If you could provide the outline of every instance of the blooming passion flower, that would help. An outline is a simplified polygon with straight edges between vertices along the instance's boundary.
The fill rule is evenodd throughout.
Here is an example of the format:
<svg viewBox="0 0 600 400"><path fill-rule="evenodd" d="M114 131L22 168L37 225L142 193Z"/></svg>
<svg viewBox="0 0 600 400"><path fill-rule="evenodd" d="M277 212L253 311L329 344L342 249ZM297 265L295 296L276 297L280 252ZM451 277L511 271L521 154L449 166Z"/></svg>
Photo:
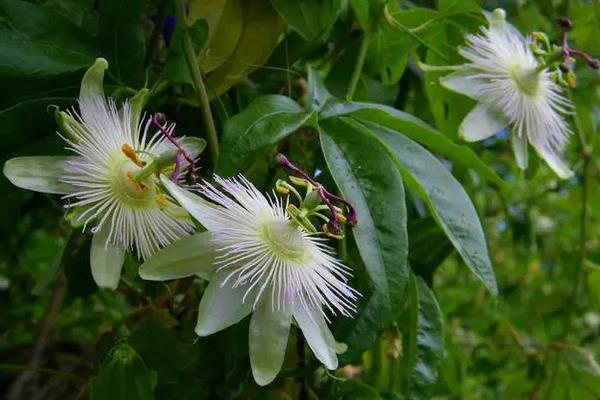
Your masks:
<svg viewBox="0 0 600 400"><path fill-rule="evenodd" d="M18 157L7 161L3 172L15 186L35 191L63 195L67 208L72 209L73 223L90 227L93 234L90 256L92 274L98 286L113 289L117 287L126 251L133 251L140 258L148 258L160 248L194 231L192 218L168 196L162 188L158 175L162 167L171 166L177 157L177 150L169 140L173 125L151 134L151 119L142 117L141 111L149 91L144 89L118 109L112 99L106 99L103 90L103 77L109 63L99 57L83 76L79 98L79 111L57 112L57 118L67 147L74 155L56 156ZM197 156L205 146L202 139L186 138L185 145L192 156Z"/></svg>
<svg viewBox="0 0 600 400"><path fill-rule="evenodd" d="M496 9L491 15L489 28L482 28L481 33L466 35L467 45L459 53L469 61L453 69L457 70L441 79L441 84L450 89L468 96L478 101L476 107L466 116L459 129L460 136L467 141L477 141L485 139L510 126L512 128L511 141L517 164L522 169L526 169L528 162L528 142L559 177L564 179L571 176L572 172L560 157L571 132L562 114L570 112L571 104L562 94L560 85L555 82L549 69L538 60L531 49L531 39L524 38L516 29L506 22L504 10Z"/></svg>
<svg viewBox="0 0 600 400"><path fill-rule="evenodd" d="M256 382L261 385L269 384L281 369L287 344L290 326L293 320L302 331L315 356L329 369L337 368L337 352L343 351L344 345L336 342L326 323L326 310L333 314L349 316L355 312L354 304L358 293L347 284L350 269L334 256L333 250L324 243L325 237L307 231L287 214L285 204L276 197L266 196L244 178L226 179L215 177L215 181L222 190L206 182L199 185L200 197L163 178L164 184L181 205L208 230L182 240L163 250L140 267L140 274L144 279L157 280L172 279L195 274L211 279L200 303L196 332L200 336L209 335L231 326L252 312L249 333L249 349L252 371Z"/></svg>

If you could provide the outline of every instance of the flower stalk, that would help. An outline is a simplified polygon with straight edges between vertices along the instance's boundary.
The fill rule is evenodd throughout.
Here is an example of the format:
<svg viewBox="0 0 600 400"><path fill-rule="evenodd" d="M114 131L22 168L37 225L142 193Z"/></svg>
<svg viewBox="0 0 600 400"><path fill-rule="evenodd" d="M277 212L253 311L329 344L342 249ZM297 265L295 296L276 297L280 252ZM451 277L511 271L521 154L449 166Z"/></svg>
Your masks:
<svg viewBox="0 0 600 400"><path fill-rule="evenodd" d="M216 162L219 154L219 149L218 138L210 106L210 102L199 65L197 60L197 56L193 46L192 40L187 29L187 15L184 0L175 0L175 7L178 19L181 22L184 51L185 58L193 81L207 131L207 138L213 162Z"/></svg>

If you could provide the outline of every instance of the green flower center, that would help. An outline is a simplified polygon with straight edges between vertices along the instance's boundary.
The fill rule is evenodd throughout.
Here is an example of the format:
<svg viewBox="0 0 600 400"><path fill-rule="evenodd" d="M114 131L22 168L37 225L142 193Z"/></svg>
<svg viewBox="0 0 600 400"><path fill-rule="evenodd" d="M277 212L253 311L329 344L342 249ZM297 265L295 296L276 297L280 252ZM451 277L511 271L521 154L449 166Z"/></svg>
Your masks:
<svg viewBox="0 0 600 400"><path fill-rule="evenodd" d="M533 97L537 95L539 91L540 75L541 71L537 69L525 69L519 66L515 66L512 71L512 78L516 83L520 91L521 91L527 95Z"/></svg>
<svg viewBox="0 0 600 400"><path fill-rule="evenodd" d="M263 223L259 230L261 238L275 255L280 258L295 262L301 262L305 261L309 253L306 244L305 239L301 231L292 223L288 221L274 220L268 220Z"/></svg>
<svg viewBox="0 0 600 400"><path fill-rule="evenodd" d="M142 169L124 155L120 153L115 155L113 164L110 169L111 181L111 189L115 196L123 203L131 207L138 208L152 208L157 206L156 200L157 196L157 191L152 176L143 179L137 180L134 175Z"/></svg>

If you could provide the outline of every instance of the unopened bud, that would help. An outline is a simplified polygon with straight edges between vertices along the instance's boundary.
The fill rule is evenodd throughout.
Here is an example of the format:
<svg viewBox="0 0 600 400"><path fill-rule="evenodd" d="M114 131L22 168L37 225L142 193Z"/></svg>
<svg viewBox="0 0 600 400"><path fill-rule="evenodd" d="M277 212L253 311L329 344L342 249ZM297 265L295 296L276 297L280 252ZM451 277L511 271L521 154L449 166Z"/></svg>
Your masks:
<svg viewBox="0 0 600 400"><path fill-rule="evenodd" d="M572 21L568 18L563 16L563 17L558 18L557 22L564 30L568 32L571 31L571 30L573 26Z"/></svg>

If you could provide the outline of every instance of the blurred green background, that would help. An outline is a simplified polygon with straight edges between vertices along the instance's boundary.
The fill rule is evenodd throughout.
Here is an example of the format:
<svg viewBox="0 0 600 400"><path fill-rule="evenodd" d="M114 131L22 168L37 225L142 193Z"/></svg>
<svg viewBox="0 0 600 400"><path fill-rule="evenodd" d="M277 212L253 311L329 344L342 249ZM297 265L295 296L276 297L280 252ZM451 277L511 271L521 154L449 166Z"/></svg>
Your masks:
<svg viewBox="0 0 600 400"><path fill-rule="evenodd" d="M516 167L507 139L501 135L469 146L509 184L504 195L474 172L458 167L452 171L472 197L485 229L501 295L496 299L472 276L429 218L414 218L409 226L412 268L431 284L443 313L446 342L440 374L430 396L438 399L600 399L600 149L596 146L600 113L600 75L582 64L577 69L577 87L570 93L577 110L570 119L574 133L567 157L577 175L561 182L537 159L524 175ZM194 314L203 284L186 279L174 284L145 283L136 276L137 262L130 258L118 292L99 292L90 277L88 255L89 237L67 224L60 198L17 189L0 176L0 393L25 399L88 399L90 378L96 376L109 349L124 338L146 364L124 372L131 380L153 380L157 399L246 399L250 398L399 399L402 385L394 377L402 367L402 320L385 332L361 358L337 372L336 377L302 395L295 379L282 379L270 389L258 389L249 377L245 324L197 341L193 334ZM171 2L156 0L56 0L38 1L0 0L0 162L17 155L64 153L49 106L74 106L81 76L97 55L106 57L111 65L105 88L119 100L146 84L154 90L149 109L165 112L185 134L204 136L180 54L166 45L173 25ZM284 34L293 21L280 0L276 11L268 1L197 1L189 2L190 18L208 20L211 54L199 53L219 128L259 94L282 93L302 98L303 65L308 61L328 72L326 84L333 93L343 96L358 49L358 24L348 1L314 1L314 18L306 29ZM592 0L400 1L394 15L410 29L427 21L418 38L383 26L374 33L355 99L386 104L413 113L457 141L456 128L473 103L439 87L436 74L423 74L416 66L417 60L443 64L432 48L453 63L461 62L456 52L465 32L473 32L485 21L478 9L506 8L509 20L523 32L544 31L557 41L561 34L555 18L565 15L573 20L572 44L594 55L600 55L600 2ZM290 156L308 168L324 167L311 134L301 132L286 144ZM274 180L265 154L246 174L266 188ZM227 24L218 26L214 12L228 8ZM209 156L202 161L206 172L211 171ZM419 215L419 200L414 200L414 216Z"/></svg>

